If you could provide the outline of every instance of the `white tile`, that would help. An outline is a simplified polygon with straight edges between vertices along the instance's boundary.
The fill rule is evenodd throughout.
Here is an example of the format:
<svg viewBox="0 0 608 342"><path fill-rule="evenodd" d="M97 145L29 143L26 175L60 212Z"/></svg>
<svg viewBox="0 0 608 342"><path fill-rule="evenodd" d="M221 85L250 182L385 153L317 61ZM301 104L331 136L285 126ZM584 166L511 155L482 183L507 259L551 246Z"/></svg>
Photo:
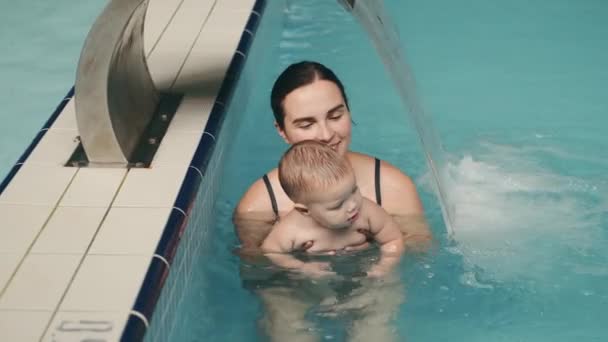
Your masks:
<svg viewBox="0 0 608 342"><path fill-rule="evenodd" d="M60 203L61 206L76 206L99 207L109 207L120 186L121 183L127 172L127 169L113 168L81 168L70 185Z"/></svg>
<svg viewBox="0 0 608 342"><path fill-rule="evenodd" d="M75 150L79 143L78 138L78 130L48 130L26 161L26 163L45 164L60 166L63 166L69 159Z"/></svg>
<svg viewBox="0 0 608 342"><path fill-rule="evenodd" d="M38 342L42 336L47 325L52 315L52 311L0 311L0 340L9 342Z"/></svg>
<svg viewBox="0 0 608 342"><path fill-rule="evenodd" d="M108 214L90 249L89 254L118 254L143 255L152 256L157 245L172 208L112 208Z"/></svg>
<svg viewBox="0 0 608 342"><path fill-rule="evenodd" d="M159 39L162 33L170 22L174 14L182 2L182 0L149 0L144 23L144 48L146 52L146 55L148 55Z"/></svg>
<svg viewBox="0 0 608 342"><path fill-rule="evenodd" d="M0 253L5 253L18 254L23 256L29 248L51 214L53 209L51 206L36 206L20 205L0 204Z"/></svg>
<svg viewBox="0 0 608 342"><path fill-rule="evenodd" d="M24 254L0 254L0 293L11 277L17 268L20 261Z"/></svg>
<svg viewBox="0 0 608 342"><path fill-rule="evenodd" d="M76 276L61 306L59 311L121 311L130 309L133 305L146 273L151 260L150 256L122 256L100 255L88 255Z"/></svg>
<svg viewBox="0 0 608 342"><path fill-rule="evenodd" d="M10 283L2 297L0 297L0 309L9 310L51 310L55 309L67 287L72 276L81 258L80 256L68 255L33 255L29 254L26 258Z"/></svg>
<svg viewBox="0 0 608 342"><path fill-rule="evenodd" d="M50 130L76 130L78 129L77 125L75 107L75 99L73 96L65 106L63 110L52 125Z"/></svg>
<svg viewBox="0 0 608 342"><path fill-rule="evenodd" d="M170 124L168 131L183 131L203 133L203 132L214 104L217 92L210 95L202 94L188 94L184 96Z"/></svg>
<svg viewBox="0 0 608 342"><path fill-rule="evenodd" d="M152 167L165 166L171 166L190 165L192 158L200 140L202 133L200 132L192 133L173 130L168 130L161 143L152 163Z"/></svg>
<svg viewBox="0 0 608 342"><path fill-rule="evenodd" d="M0 203L11 204L42 205L56 205L61 196L67 188L78 168L70 167L51 166L30 164L26 162L20 169L6 189L0 196Z"/></svg>
<svg viewBox="0 0 608 342"><path fill-rule="evenodd" d="M97 229L101 224L107 209L103 208L73 207L58 207L37 240L30 253L43 254L69 254L84 255L87 249L90 245Z"/></svg>
<svg viewBox="0 0 608 342"><path fill-rule="evenodd" d="M174 203L187 170L188 165L177 167L158 167L130 169L118 195L113 203L113 207L173 207Z"/></svg>
<svg viewBox="0 0 608 342"><path fill-rule="evenodd" d="M184 0L179 8L170 24L166 28L156 46L148 57L148 64L152 78L156 86L162 90L169 89L172 85L182 65L189 53L196 39L204 24L209 13L213 6L213 2L209 1L191 0Z"/></svg>
<svg viewBox="0 0 608 342"><path fill-rule="evenodd" d="M42 341L55 342L109 341L119 341L127 321L129 312L79 312L61 311L56 314L49 327Z"/></svg>

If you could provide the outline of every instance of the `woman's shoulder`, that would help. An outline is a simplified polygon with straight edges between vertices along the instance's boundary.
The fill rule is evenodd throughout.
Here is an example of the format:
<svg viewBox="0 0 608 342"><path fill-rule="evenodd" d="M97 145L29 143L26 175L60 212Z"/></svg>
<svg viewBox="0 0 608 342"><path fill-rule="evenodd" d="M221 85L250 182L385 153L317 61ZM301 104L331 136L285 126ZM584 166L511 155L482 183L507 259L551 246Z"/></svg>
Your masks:
<svg viewBox="0 0 608 342"><path fill-rule="evenodd" d="M348 151L347 157L351 163L355 162L366 163L373 162L376 158L367 154L366 154L359 152L352 151Z"/></svg>
<svg viewBox="0 0 608 342"><path fill-rule="evenodd" d="M384 175L385 171L390 177L397 176L402 176L408 178L406 174L397 167L386 161L370 155L358 152L348 151L348 158L355 169L359 166L363 166L374 165L377 159L380 163L381 171Z"/></svg>
<svg viewBox="0 0 608 342"><path fill-rule="evenodd" d="M373 156L359 152L355 152L349 151L348 158L356 172L362 173L360 172L371 173L369 174L375 173L375 168L376 160L379 161L381 176L386 177L389 179L397 178L396 180L404 181L408 182L409 178L404 172L395 166L388 162Z"/></svg>
<svg viewBox="0 0 608 342"><path fill-rule="evenodd" d="M379 176L382 201L382 205L390 214L401 214L422 213L422 206L414 183L410 177L397 167L386 161L380 160ZM351 163L357 174L357 179L366 183L370 180L375 179L376 174L375 163L376 157L357 152L349 152L348 156Z"/></svg>
<svg viewBox="0 0 608 342"><path fill-rule="evenodd" d="M259 212L265 212L272 211L272 205L268 189L263 177L259 177L246 191L241 198L235 209L235 214L243 214ZM275 185L278 181L278 172L276 168L265 174L267 176L273 189L277 187Z"/></svg>

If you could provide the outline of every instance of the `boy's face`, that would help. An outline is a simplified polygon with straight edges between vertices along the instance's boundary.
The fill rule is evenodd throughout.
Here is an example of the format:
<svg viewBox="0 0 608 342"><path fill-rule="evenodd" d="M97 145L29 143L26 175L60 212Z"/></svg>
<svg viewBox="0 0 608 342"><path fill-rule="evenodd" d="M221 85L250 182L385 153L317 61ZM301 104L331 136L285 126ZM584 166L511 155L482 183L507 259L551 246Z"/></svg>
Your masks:
<svg viewBox="0 0 608 342"><path fill-rule="evenodd" d="M359 217L360 210L362 203L362 197L356 182L354 174L351 173L338 183L329 188L307 196L305 203L303 204L304 208L311 217L322 226L331 229L341 229L350 227Z"/></svg>

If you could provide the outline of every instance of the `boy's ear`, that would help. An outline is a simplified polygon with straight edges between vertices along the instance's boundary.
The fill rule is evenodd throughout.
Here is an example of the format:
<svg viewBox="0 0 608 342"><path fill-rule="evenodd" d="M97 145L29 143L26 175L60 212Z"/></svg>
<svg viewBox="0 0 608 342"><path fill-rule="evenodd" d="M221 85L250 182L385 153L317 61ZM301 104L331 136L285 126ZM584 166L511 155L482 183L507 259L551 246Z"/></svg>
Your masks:
<svg viewBox="0 0 608 342"><path fill-rule="evenodd" d="M306 205L299 203L295 203L294 205L294 209L301 213L301 214L305 215L309 215L309 210Z"/></svg>

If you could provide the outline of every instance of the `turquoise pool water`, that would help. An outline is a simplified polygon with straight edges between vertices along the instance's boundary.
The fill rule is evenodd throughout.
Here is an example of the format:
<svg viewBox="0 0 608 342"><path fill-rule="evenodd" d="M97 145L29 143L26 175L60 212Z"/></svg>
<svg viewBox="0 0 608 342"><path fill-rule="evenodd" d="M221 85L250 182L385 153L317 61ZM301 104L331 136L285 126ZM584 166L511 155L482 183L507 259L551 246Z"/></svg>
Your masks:
<svg viewBox="0 0 608 342"><path fill-rule="evenodd" d="M238 258L231 253L237 242L230 220L232 209L247 185L274 165L285 146L273 130L268 98L273 79L289 63L303 59L316 59L332 67L346 84L356 124L352 149L378 156L397 165L413 177L419 188L438 245L427 257L405 260L401 273L407 294L395 324L401 340L416 341L460 340L467 341L603 341L608 337L604 318L608 301L608 253L605 248L608 237L608 141L603 133L608 127L606 85L608 78L608 4L602 1L470 1L457 3L445 0L416 1L386 0L388 8L399 31L406 57L416 79L420 101L433 118L447 154L443 186L454 214L454 236L448 236L435 195L431 189L422 147L384 68L359 25L333 1L317 0L306 2L290 0L279 42L262 65L248 63L245 72L259 90L242 103L233 104L229 115L243 116L230 144L212 222L200 242L202 249L185 289L185 296L174 317L180 321L171 341L261 341L255 324L262 310L257 297L241 287ZM76 62L86 31L106 1L69 2L65 0L46 5L28 1L11 4L11 9L0 14L0 42L14 51L0 56L3 77L0 83L3 104L0 143L0 173L4 175L73 83ZM321 335L338 341L343 336L328 327ZM251 49L258 52L269 48L257 39ZM239 88L235 99L245 91Z"/></svg>
<svg viewBox="0 0 608 342"><path fill-rule="evenodd" d="M406 260L401 270L406 296L395 325L401 340L428 341L455 339L465 341L600 341L608 337L602 323L608 298L608 255L603 248L608 237L608 140L602 135L608 124L605 88L608 47L606 43L608 5L601 2L542 1L526 2L470 1L458 4L447 1L387 1L387 8L397 26L406 57L417 83L419 101L432 116L445 150L442 186L454 216L454 235L448 235L429 177L421 145L384 68L360 26L334 2L318 0L307 4L290 0L275 62L261 68L248 63L245 72L253 74L259 91L229 115L242 115L242 125L232 141L213 224L208 229L198 269L192 269L193 281L176 316L181 325L174 333L175 340L193 341L262 340L255 325L263 310L257 298L240 285L238 259L231 251L238 244L230 220L231 211L243 191L255 179L274 166L285 146L274 132L267 97L274 77L289 63L303 59L316 59L331 66L345 82L356 124L352 149L371 153L398 165L417 181L438 246L425 257ZM317 332L326 340L340 340L345 336L330 323ZM252 49L265 49L256 42Z"/></svg>
<svg viewBox="0 0 608 342"><path fill-rule="evenodd" d="M0 55L0 102L2 106L0 115L0 177L4 177L20 156L74 83L77 63L84 40L89 29L97 15L106 4L105 0L78 1L62 0L47 2L26 0L17 2L2 1L0 16L0 45L3 51Z"/></svg>

